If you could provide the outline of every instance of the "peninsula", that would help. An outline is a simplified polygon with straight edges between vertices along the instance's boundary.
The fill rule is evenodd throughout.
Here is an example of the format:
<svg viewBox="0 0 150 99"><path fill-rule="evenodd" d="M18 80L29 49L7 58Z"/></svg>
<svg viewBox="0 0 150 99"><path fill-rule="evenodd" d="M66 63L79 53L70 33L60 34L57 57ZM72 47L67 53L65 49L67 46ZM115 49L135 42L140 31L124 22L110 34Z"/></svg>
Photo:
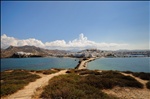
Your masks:
<svg viewBox="0 0 150 99"><path fill-rule="evenodd" d="M95 58L97 57L93 58L86 58L79 61L79 64L74 68L77 69L87 69L87 66L88 62L92 61L98 58Z"/></svg>

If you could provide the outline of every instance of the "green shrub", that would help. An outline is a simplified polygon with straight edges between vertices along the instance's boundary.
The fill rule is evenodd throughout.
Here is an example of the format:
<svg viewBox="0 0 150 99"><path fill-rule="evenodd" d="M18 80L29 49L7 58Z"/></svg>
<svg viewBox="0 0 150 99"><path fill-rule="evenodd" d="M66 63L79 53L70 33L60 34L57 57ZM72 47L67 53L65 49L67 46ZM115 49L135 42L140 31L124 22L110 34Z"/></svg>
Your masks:
<svg viewBox="0 0 150 99"><path fill-rule="evenodd" d="M30 72L35 72L35 70L30 70Z"/></svg>
<svg viewBox="0 0 150 99"><path fill-rule="evenodd" d="M140 78L144 80L150 80L150 73L147 73L142 72L138 73L133 73L133 75Z"/></svg>
<svg viewBox="0 0 150 99"><path fill-rule="evenodd" d="M88 70L84 71L79 72L79 75L83 75L90 74L97 75L101 75L101 73L96 71Z"/></svg>
<svg viewBox="0 0 150 99"><path fill-rule="evenodd" d="M72 72L68 70L68 71L65 72L67 73L72 73Z"/></svg>
<svg viewBox="0 0 150 99"><path fill-rule="evenodd" d="M146 86L149 90L150 88L150 82L149 80L146 84Z"/></svg>
<svg viewBox="0 0 150 99"><path fill-rule="evenodd" d="M84 70L78 70L75 69L71 70L67 70L68 74L55 77L50 80L49 83L44 89L43 93L41 94L41 98L52 99L77 99L75 98L82 99L114 99L117 97L109 96L101 91L103 89L110 89L116 86L125 87L130 87L143 88L143 85L137 81L133 78L129 76L125 76L120 73L116 71L106 71L100 72L83 69ZM84 75L87 74L89 75ZM81 75L78 75L79 74ZM83 75L85 76L82 76Z"/></svg>
<svg viewBox="0 0 150 99"><path fill-rule="evenodd" d="M38 71L34 71L37 73L43 73L43 70L36 70Z"/></svg>
<svg viewBox="0 0 150 99"><path fill-rule="evenodd" d="M134 76L139 77L141 79L146 80L150 80L150 73L140 72L134 72L128 71L124 71L124 73L131 74Z"/></svg>
<svg viewBox="0 0 150 99"><path fill-rule="evenodd" d="M85 69L76 70L78 69L71 69L73 70L69 70L65 73L75 73L81 75L91 74L96 75L101 75L101 73L97 71Z"/></svg>
<svg viewBox="0 0 150 99"><path fill-rule="evenodd" d="M64 70L63 68L52 68L52 69L57 71Z"/></svg>
<svg viewBox="0 0 150 99"><path fill-rule="evenodd" d="M97 88L93 86L91 86L85 83L82 83L81 80L85 77L74 74L67 74L69 75L64 75L56 77L55 77L49 81L49 85L44 88L44 92L41 94L41 98L52 99L62 99L60 98L65 99L116 99L115 97L111 97L101 91Z"/></svg>
<svg viewBox="0 0 150 99"><path fill-rule="evenodd" d="M21 89L30 82L32 82L36 80L37 78L41 78L37 75L29 73L29 71L25 70L14 70L11 72L1 72L1 82L2 80L1 85L1 91L0 89L1 93L1 96L5 96L13 93Z"/></svg>
<svg viewBox="0 0 150 99"><path fill-rule="evenodd" d="M143 88L143 85L139 82L133 78L129 76L125 76L120 73L121 72L115 71L106 71L100 72L89 70L72 70L69 72L73 73L77 72L75 73L82 75L88 74L88 75L81 79L82 84L83 83L87 83L89 85L93 85L95 87L102 88L100 89L104 89L108 88L106 89L113 88L114 86L118 86L117 85L121 87L130 87Z"/></svg>
<svg viewBox="0 0 150 99"><path fill-rule="evenodd" d="M128 74L132 74L134 72L128 71L123 71L123 72Z"/></svg>
<svg viewBox="0 0 150 99"><path fill-rule="evenodd" d="M59 70L60 72L60 69L56 69L52 70L53 69L50 69L46 70L37 70L36 73L41 73L47 75L58 72Z"/></svg>
<svg viewBox="0 0 150 99"><path fill-rule="evenodd" d="M143 88L143 85L135 79L130 76L125 76L120 73L116 71L106 71L102 72L102 78L109 78L108 82L110 79L110 83L111 81L113 84L113 86L120 85L118 86L125 87L130 87Z"/></svg>
<svg viewBox="0 0 150 99"><path fill-rule="evenodd" d="M58 71L50 70L47 70L43 71L43 74L48 75L49 74L56 73Z"/></svg>

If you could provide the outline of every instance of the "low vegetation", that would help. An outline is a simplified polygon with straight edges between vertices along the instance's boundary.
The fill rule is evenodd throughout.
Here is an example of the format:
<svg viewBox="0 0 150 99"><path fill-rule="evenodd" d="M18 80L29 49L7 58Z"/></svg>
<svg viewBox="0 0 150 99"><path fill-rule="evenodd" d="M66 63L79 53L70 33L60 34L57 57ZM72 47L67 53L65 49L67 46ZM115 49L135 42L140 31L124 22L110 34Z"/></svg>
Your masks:
<svg viewBox="0 0 150 99"><path fill-rule="evenodd" d="M108 89L112 88L116 86L125 87L130 87L143 88L143 85L139 82L133 78L129 76L125 76L116 71L104 71L99 75L89 75L84 77L84 79L83 83L88 83L90 85L94 85L94 86L99 88L102 89Z"/></svg>
<svg viewBox="0 0 150 99"><path fill-rule="evenodd" d="M5 96L13 93L21 89L30 82L32 82L39 78L41 78L37 75L29 73L29 71L25 70L10 70L12 71L7 71L1 72L1 91L0 89L1 96Z"/></svg>
<svg viewBox="0 0 150 99"><path fill-rule="evenodd" d="M150 88L150 82L149 80L146 84L146 86L149 90Z"/></svg>
<svg viewBox="0 0 150 99"><path fill-rule="evenodd" d="M89 86L89 85L85 83L81 83L81 80L84 78L80 76L75 74L69 74L67 75L63 75L55 77L49 81L49 85L44 88L44 92L41 94L41 98L48 99L75 99L79 98L82 99L115 99L115 97L111 97L101 91L97 88L93 86Z"/></svg>
<svg viewBox="0 0 150 99"><path fill-rule="evenodd" d="M141 72L139 73L133 73L133 75L140 78L141 79L146 80L150 80L150 73L147 73Z"/></svg>
<svg viewBox="0 0 150 99"><path fill-rule="evenodd" d="M55 77L50 80L49 79L49 84L46 86L45 86L44 90L41 95L40 98L47 99L77 99L75 98L84 99L118 99L117 97L108 95L100 90L107 89L111 89L115 87L115 86L126 87L143 88L143 85L139 82L130 76L125 76L119 72L117 71L105 71L93 70L83 69L79 70L75 69L71 69L66 72L68 74ZM25 86L30 82L32 82L41 77L35 74L37 73L41 73L46 75L49 74L55 73L63 69L50 69L48 70L39 70L37 71L33 70L27 71L29 70L12 70L1 72L1 96L5 96L13 93L21 89ZM124 72L127 73L129 73L134 75L135 76L140 78L146 80L149 78L149 73L136 73L128 71ZM150 81L146 83L146 87L149 89L150 89Z"/></svg>
<svg viewBox="0 0 150 99"><path fill-rule="evenodd" d="M102 73L98 72L98 70L93 70L83 69L77 70L79 69L72 69L70 70L69 70L65 73L75 73L79 75L86 75L90 74L99 75Z"/></svg>
<svg viewBox="0 0 150 99"><path fill-rule="evenodd" d="M125 71L125 73L132 74L132 75L144 80L150 80L150 73L141 72L137 72Z"/></svg>
<svg viewBox="0 0 150 99"><path fill-rule="evenodd" d="M133 78L129 76L125 76L115 71L105 71L101 72L88 70L76 70L75 69L67 71L68 74L55 77L50 80L49 83L44 89L43 93L41 94L41 98L52 99L77 99L75 98L84 99L115 99L117 98L113 96L109 96L101 91L103 89L110 89L116 86L125 87L130 87L143 88L143 85L137 81Z"/></svg>
<svg viewBox="0 0 150 99"><path fill-rule="evenodd" d="M31 70L31 72L41 73L47 75L58 72L59 71L63 69L57 69L53 68L55 69L42 70Z"/></svg>

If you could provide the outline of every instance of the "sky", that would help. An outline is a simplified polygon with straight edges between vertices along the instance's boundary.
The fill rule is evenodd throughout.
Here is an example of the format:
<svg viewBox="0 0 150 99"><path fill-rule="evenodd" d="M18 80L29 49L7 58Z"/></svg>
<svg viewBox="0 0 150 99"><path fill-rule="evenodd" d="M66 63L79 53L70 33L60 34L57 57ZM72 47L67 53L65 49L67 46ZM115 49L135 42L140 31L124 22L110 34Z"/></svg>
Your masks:
<svg viewBox="0 0 150 99"><path fill-rule="evenodd" d="M50 49L62 49L66 50L73 49L80 49L95 48L105 50L112 50L127 49L131 50L140 49L149 49L150 44L149 37L150 39L149 31L149 27L150 20L149 22L150 8L149 9L150 1L1 1L1 48L6 48L11 45L16 46L33 45L39 47Z"/></svg>

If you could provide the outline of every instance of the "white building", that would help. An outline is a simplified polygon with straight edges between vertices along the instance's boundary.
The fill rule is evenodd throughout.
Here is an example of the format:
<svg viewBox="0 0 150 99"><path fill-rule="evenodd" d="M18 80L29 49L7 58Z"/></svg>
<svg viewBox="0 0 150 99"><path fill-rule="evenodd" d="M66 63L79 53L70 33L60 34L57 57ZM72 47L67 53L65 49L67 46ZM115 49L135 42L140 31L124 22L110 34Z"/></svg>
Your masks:
<svg viewBox="0 0 150 99"><path fill-rule="evenodd" d="M21 51L22 52L17 52L14 54L19 55L32 55L32 53L23 52Z"/></svg>

